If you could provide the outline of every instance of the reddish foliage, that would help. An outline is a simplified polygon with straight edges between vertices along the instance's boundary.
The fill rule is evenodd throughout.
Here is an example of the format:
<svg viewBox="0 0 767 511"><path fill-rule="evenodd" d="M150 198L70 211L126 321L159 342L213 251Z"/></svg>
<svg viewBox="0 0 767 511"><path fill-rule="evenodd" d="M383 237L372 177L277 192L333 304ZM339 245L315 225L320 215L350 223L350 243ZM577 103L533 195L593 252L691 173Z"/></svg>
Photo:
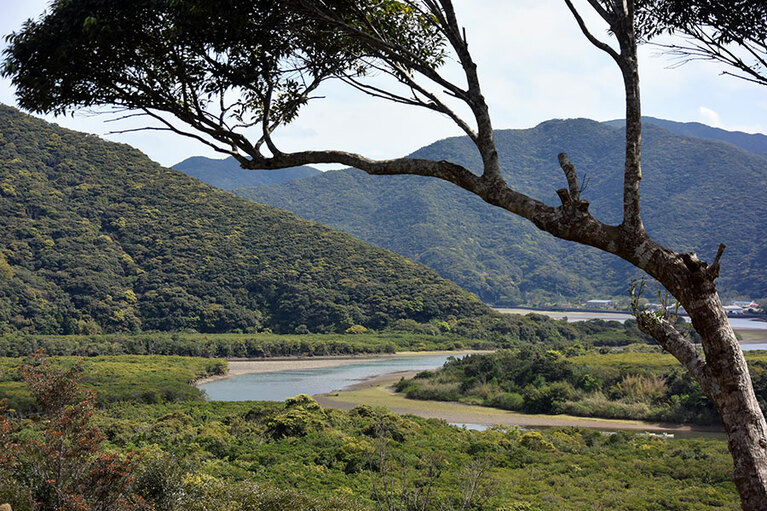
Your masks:
<svg viewBox="0 0 767 511"><path fill-rule="evenodd" d="M128 511L151 510L152 506L143 499L130 493L136 456L132 453L126 456L101 452L102 432L90 423L95 410L96 400L92 391L81 389L79 385L82 371L80 365L67 369L51 366L40 351L34 357L33 362L20 368L21 373L36 401L43 417L42 441L26 440L7 456L0 452L0 467L8 457L7 468L17 473L19 479L28 483L36 501L36 508L40 510L99 511ZM14 446L9 441L13 427L3 413L0 417L0 450L5 451L5 445Z"/></svg>

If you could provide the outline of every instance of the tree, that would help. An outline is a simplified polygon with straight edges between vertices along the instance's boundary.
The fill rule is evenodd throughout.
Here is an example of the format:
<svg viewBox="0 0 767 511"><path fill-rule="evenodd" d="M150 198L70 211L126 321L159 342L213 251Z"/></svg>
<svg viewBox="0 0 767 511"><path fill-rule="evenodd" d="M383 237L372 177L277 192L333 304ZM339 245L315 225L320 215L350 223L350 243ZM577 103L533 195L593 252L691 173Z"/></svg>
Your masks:
<svg viewBox="0 0 767 511"><path fill-rule="evenodd" d="M616 62L625 84L626 128L622 223L614 226L602 222L589 212L589 204L580 197L581 188L575 166L564 152L558 157L567 185L557 191L561 204L553 207L509 187L502 177L489 111L481 90L478 71L450 0L230 0L224 11L212 0L143 0L132 3L78 0L54 3L48 13L11 35L2 73L14 80L21 107L38 112L63 112L76 107L111 105L131 110L126 116L143 115L157 120L160 129L188 135L236 158L245 169L276 169L314 163L342 163L376 175L409 174L434 177L454 183L494 205L521 216L555 237L588 245L623 258L660 282L686 309L703 343L703 354L675 328L673 314L656 315L637 310L638 325L684 365L715 404L723 420L735 465L734 477L744 509L763 509L767 504L767 425L756 400L745 360L722 307L715 285L724 248L723 244L710 265L693 253L680 253L654 242L645 231L640 209L641 153L641 109L637 50L643 19L639 0L588 0L588 4L608 26L613 45L596 38L571 0L564 1L587 39ZM278 127L292 121L322 81L335 78L374 96L438 112L453 121L472 140L483 162L481 175L451 162L404 158L380 160L337 150L282 152L271 137ZM442 68L451 59L461 67L461 81L449 80Z"/></svg>
<svg viewBox="0 0 767 511"><path fill-rule="evenodd" d="M31 496L37 510L110 511L126 511L151 510L152 506L129 490L134 479L131 474L135 460L130 456L124 458L117 454L103 452L101 448L102 433L91 421L95 406L94 392L80 389L79 382L82 370L78 364L67 370L51 366L39 351L31 363L20 368L23 377L39 408L43 425L40 439L26 437L14 443L13 438L14 425L4 416L0 416L0 466L4 473L0 478L0 484L6 477L16 490L16 498Z"/></svg>

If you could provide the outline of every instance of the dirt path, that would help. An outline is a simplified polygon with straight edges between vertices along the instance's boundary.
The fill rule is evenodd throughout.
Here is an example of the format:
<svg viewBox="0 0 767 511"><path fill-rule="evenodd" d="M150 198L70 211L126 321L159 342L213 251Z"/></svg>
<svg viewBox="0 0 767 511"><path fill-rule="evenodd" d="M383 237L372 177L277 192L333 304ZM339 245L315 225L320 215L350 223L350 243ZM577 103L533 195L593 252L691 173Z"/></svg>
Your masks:
<svg viewBox="0 0 767 511"><path fill-rule="evenodd" d="M574 426L604 430L629 430L672 433L684 432L719 433L721 429L686 425L624 420L615 420L579 417L564 415L536 415L524 414L486 407L467 405L461 403L436 401L410 400L394 392L392 385L402 377L407 378L414 376L415 372L410 371L384 375L374 378L343 391L314 396L322 406L349 410L359 404L386 407L399 414L411 414L427 418L439 418L451 423L464 424L519 426L528 427Z"/></svg>

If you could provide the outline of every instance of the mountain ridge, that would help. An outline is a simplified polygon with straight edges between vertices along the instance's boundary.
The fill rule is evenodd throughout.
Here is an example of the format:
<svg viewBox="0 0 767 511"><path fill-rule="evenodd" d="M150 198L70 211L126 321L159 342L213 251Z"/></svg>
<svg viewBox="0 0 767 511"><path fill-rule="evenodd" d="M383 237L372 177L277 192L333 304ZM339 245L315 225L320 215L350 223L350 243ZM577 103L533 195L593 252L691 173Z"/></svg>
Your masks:
<svg viewBox="0 0 767 511"><path fill-rule="evenodd" d="M218 188L229 191L242 187L271 185L280 184L295 179L314 176L322 172L309 166L302 166L276 170L248 170L241 168L239 162L230 156L223 159L216 159L199 156L195 156L186 159L170 167Z"/></svg>
<svg viewBox="0 0 767 511"><path fill-rule="evenodd" d="M747 151L762 155L767 157L767 135L759 133L748 133L740 131L732 131L714 127L698 122L684 122L674 121L647 116L642 116L643 123L655 125L677 134L711 140L717 140L729 143ZM625 121L621 119L603 122L605 124L617 127L624 127Z"/></svg>

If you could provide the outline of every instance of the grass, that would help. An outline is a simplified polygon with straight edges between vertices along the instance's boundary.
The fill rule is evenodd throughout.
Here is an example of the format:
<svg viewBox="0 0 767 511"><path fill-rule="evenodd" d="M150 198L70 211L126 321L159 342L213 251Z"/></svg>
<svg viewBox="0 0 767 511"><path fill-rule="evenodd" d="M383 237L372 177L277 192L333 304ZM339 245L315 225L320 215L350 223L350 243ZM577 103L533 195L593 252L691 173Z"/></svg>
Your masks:
<svg viewBox="0 0 767 511"><path fill-rule="evenodd" d="M226 369L226 363L220 360L173 356L146 356L122 355L93 357L82 359L78 357L49 357L50 363L67 367L80 363L82 367L82 387L95 391L99 404L104 405L120 401L132 401L146 403L203 400L202 392L189 384L193 381L206 375L223 373ZM20 410L29 410L33 408L32 398L25 388L18 367L29 360L22 358L0 358L0 399L8 398L10 407Z"/></svg>

